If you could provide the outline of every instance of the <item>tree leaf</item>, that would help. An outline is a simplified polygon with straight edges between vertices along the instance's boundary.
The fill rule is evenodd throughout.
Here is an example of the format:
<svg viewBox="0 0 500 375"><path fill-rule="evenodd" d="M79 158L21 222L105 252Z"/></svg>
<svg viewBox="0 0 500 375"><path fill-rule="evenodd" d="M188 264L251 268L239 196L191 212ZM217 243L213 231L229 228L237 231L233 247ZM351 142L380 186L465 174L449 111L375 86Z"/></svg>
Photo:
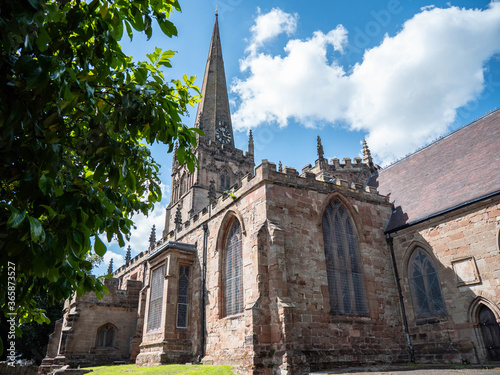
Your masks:
<svg viewBox="0 0 500 375"><path fill-rule="evenodd" d="M106 252L107 249L106 246L99 237L100 236L96 235L94 237L95 240L94 245L94 250L96 254L102 257Z"/></svg>
<svg viewBox="0 0 500 375"><path fill-rule="evenodd" d="M36 243L40 240L42 243L45 237L45 233L41 223L39 220L28 215L27 215L30 225L30 230L31 240Z"/></svg>
<svg viewBox="0 0 500 375"><path fill-rule="evenodd" d="M24 220L26 216L26 211L24 210L18 210L14 207L9 208L11 209L12 213L8 220L7 225L8 227L13 228L18 228L20 225Z"/></svg>

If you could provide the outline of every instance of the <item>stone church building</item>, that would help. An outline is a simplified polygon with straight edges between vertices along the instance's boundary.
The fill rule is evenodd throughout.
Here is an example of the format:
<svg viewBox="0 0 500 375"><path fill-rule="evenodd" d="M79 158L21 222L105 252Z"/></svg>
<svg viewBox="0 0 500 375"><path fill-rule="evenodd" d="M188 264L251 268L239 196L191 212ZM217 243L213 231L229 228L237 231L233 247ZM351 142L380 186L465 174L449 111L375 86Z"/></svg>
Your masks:
<svg viewBox="0 0 500 375"><path fill-rule="evenodd" d="M325 160L321 141L318 136L318 158L300 171L263 160L255 166L252 133L246 151L235 148L217 19L216 17L202 88L202 97L194 125L204 132L195 151L200 165L193 174L173 160L171 201L166 211L164 231L157 236L153 228L148 248L118 269L107 283L111 293L99 301L93 293L67 301L64 318L58 322L40 371L44 373L63 364L78 366L131 362L140 365L194 362L234 365L250 374L298 374L341 366L417 362L430 363L483 363L500 360L500 110L496 110L384 169L374 164L368 147L364 141L362 158Z"/></svg>

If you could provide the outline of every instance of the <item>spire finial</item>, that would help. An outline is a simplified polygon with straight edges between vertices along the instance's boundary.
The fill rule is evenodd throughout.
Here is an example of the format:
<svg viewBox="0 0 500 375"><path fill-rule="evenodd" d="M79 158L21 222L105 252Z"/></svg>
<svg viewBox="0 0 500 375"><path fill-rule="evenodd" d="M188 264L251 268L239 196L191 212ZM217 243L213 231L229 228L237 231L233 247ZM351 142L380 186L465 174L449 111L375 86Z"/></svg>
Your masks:
<svg viewBox="0 0 500 375"><path fill-rule="evenodd" d="M209 205L214 205L217 201L215 185L215 181L211 179L208 192Z"/></svg>
<svg viewBox="0 0 500 375"><path fill-rule="evenodd" d="M178 203L174 220L175 226L176 224L176 229L180 229L182 222L182 215L180 203L179 205Z"/></svg>
<svg viewBox="0 0 500 375"><path fill-rule="evenodd" d="M126 266L128 266L130 262L131 258L131 246L129 245L127 249L126 255L125 258L125 262Z"/></svg>
<svg viewBox="0 0 500 375"><path fill-rule="evenodd" d="M373 171L374 167L373 160L369 148L365 139L363 139L363 150L362 148L363 156L363 162L371 168L369 169Z"/></svg>
<svg viewBox="0 0 500 375"><path fill-rule="evenodd" d="M324 152L323 147L322 145L320 136L318 134L317 139L317 151L319 159L319 160L323 160Z"/></svg>
<svg viewBox="0 0 500 375"><path fill-rule="evenodd" d="M108 274L112 274L113 272L113 258L111 258L110 261L107 272Z"/></svg>
<svg viewBox="0 0 500 375"><path fill-rule="evenodd" d="M249 135L248 150L248 154L253 155L254 153L254 147L253 134L251 129L250 128Z"/></svg>
<svg viewBox="0 0 500 375"><path fill-rule="evenodd" d="M150 245L149 248L152 249L155 247L156 241L156 230L155 225L153 225L151 231L150 238L149 236L149 241Z"/></svg>
<svg viewBox="0 0 500 375"><path fill-rule="evenodd" d="M178 150L178 142L176 141L174 145L173 159L172 162L172 169L176 169L174 168L178 166L177 154Z"/></svg>

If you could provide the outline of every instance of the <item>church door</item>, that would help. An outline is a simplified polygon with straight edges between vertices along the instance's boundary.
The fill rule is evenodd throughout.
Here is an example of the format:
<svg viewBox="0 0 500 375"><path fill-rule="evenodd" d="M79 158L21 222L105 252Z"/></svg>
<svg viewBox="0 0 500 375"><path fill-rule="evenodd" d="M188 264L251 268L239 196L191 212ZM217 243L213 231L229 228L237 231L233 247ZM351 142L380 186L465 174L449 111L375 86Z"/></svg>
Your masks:
<svg viewBox="0 0 500 375"><path fill-rule="evenodd" d="M500 361L500 326L497 322L493 313L488 307L482 306L479 312L479 322L485 346L490 360L496 361Z"/></svg>

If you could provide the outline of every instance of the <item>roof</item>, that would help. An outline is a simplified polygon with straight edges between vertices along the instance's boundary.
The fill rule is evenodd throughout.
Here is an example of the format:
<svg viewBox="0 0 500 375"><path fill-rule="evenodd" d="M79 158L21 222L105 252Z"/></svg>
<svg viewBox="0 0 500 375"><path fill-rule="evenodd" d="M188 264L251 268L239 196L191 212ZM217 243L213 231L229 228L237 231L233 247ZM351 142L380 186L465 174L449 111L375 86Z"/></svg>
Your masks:
<svg viewBox="0 0 500 375"><path fill-rule="evenodd" d="M470 202L482 199L500 192L500 108L491 113L465 126L422 149L371 176L368 185L377 187L380 193L388 196L395 209L386 229L387 233L416 223Z"/></svg>

